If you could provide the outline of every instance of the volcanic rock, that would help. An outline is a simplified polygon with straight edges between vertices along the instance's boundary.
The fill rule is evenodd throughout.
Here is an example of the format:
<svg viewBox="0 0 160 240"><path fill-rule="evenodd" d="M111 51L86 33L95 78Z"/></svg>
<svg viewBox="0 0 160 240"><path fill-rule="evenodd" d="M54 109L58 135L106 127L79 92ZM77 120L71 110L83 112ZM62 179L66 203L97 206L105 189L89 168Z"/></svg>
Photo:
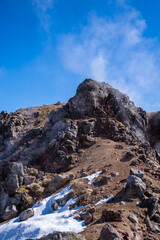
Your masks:
<svg viewBox="0 0 160 240"><path fill-rule="evenodd" d="M9 207L8 205L4 212L3 217L2 215L3 220L8 220L14 218L17 214L17 210L15 205L10 205Z"/></svg>
<svg viewBox="0 0 160 240"><path fill-rule="evenodd" d="M141 170L137 170L132 168L130 170L130 175L133 175L138 177L142 179L144 175L144 174Z"/></svg>
<svg viewBox="0 0 160 240"><path fill-rule="evenodd" d="M19 187L19 182L17 174L12 174L14 175L9 175L6 179L4 183L4 186L6 191L9 195L13 195Z"/></svg>
<svg viewBox="0 0 160 240"><path fill-rule="evenodd" d="M57 175L56 176L49 184L48 189L49 192L54 192L59 189L67 183L68 183L75 178L74 174L70 173L69 174Z"/></svg>
<svg viewBox="0 0 160 240"><path fill-rule="evenodd" d="M75 95L65 104L61 103L20 109L13 113L8 113L4 111L0 113L0 218L9 219L17 214L16 209L20 212L46 197L56 192L70 182L73 196L67 195L53 200L52 207L54 211L62 207L74 196L75 202L70 209L76 206L84 208L81 214L78 209L77 213L87 226L83 233L86 238L96 240L101 230L101 222L116 221L115 228L109 223L103 228L99 239L120 239L122 234L124 239L139 239L147 236L147 231L153 231L154 236L158 233L160 217L158 206L159 190L158 185L160 178L160 112L147 113L142 109L137 107L130 101L128 96L111 87L110 84L97 82L91 79L86 79L79 86ZM77 234L56 232L41 239L85 239ZM97 172L102 171L100 175L92 180L92 185L85 177ZM141 203L136 205L137 197L140 198ZM115 197L110 201L106 200L111 195ZM131 166L139 166L140 170L129 167ZM130 177L126 177L130 169ZM94 208L86 209L94 204ZM98 223L91 224L96 219ZM122 188L126 180L127 184ZM131 228L131 234L127 235ZM119 226L124 227L121 231ZM144 169L145 175L141 170ZM117 226L118 231L114 230Z"/></svg>
<svg viewBox="0 0 160 240"><path fill-rule="evenodd" d="M33 208L29 208L27 209L22 212L21 213L19 217L20 221L24 221L28 219L29 218L31 218L34 214L34 209Z"/></svg>
<svg viewBox="0 0 160 240"><path fill-rule="evenodd" d="M145 184L141 179L141 178L138 177L133 175L130 175L127 179L127 184L125 190L126 190L126 194L129 195L138 196L136 197L141 197L146 189L146 185Z"/></svg>
<svg viewBox="0 0 160 240"><path fill-rule="evenodd" d="M23 166L22 163L14 162L9 162L9 163L5 165L4 171L6 176L13 174L15 174L19 176L23 176L24 174Z"/></svg>
<svg viewBox="0 0 160 240"><path fill-rule="evenodd" d="M107 223L103 228L100 234L100 236L98 240L121 240L119 233L117 231L111 224Z"/></svg>
<svg viewBox="0 0 160 240"><path fill-rule="evenodd" d="M123 217L122 212L121 210L116 211L112 210L109 210L105 209L105 211L104 209L102 213L101 220L102 222L115 221L122 221Z"/></svg>

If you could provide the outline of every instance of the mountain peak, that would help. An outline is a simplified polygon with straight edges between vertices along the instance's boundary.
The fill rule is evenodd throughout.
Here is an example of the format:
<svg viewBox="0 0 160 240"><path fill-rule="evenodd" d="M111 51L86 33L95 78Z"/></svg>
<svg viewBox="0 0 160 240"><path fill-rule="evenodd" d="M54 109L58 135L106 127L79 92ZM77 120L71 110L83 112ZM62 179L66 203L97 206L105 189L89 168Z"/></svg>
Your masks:
<svg viewBox="0 0 160 240"><path fill-rule="evenodd" d="M103 230L104 222L121 222L125 219L128 229L133 229L132 222L138 221L144 226L146 222L146 218L158 227L156 220L160 218L158 211L159 181L160 157L160 135L159 131L160 123L160 113L148 114L142 109L135 106L128 96L104 82L97 82L91 79L85 79L78 87L75 95L65 104L60 103L25 109L20 109L14 113L1 112L0 117L0 219L3 222L15 217L21 213L27 224L27 218L32 217L33 231L38 232L35 220L41 225L40 218L46 226L46 219L49 219L51 213L56 222L56 215L63 226L65 216L71 208L72 214L76 211L75 206L81 207L84 211L78 210L79 220L85 222L85 230L82 234L89 240L103 239L103 231L113 232L121 239L133 239L124 237L121 224L117 225L118 232L112 225L106 225ZM66 222L66 230L71 229L77 231L77 226L83 231L82 222L77 225L77 221L69 216ZM14 223L23 225L27 237L32 235L17 217L12 224L8 224L16 236L12 238L17 240L17 233ZM30 209L36 202L50 195L37 206L42 213L34 216L35 208ZM6 232L10 236L5 223L0 228L0 237ZM55 232L44 239L59 236L69 236L64 233ZM136 197L142 202L142 206L148 208L147 213L139 208ZM142 240L146 230L139 226L139 233ZM61 225L59 229L55 223L53 230L64 230ZM83 237L72 233L75 239L83 239ZM93 234L96 225L98 236ZM75 224L72 228L68 225L71 221ZM135 215L135 210L142 213L140 218L140 213ZM52 233L49 227L47 234ZM43 226L40 232L44 233Z"/></svg>

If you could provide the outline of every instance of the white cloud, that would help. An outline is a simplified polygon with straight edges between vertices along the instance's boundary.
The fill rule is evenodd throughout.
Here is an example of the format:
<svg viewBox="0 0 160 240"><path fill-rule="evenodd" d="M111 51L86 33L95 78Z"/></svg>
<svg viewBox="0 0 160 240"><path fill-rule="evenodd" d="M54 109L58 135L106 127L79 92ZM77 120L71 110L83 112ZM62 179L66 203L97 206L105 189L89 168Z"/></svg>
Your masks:
<svg viewBox="0 0 160 240"><path fill-rule="evenodd" d="M50 16L49 11L50 10L54 7L53 6L54 0L32 0L32 3L35 8L35 10L40 21L42 28L48 33L49 33L51 24Z"/></svg>
<svg viewBox="0 0 160 240"><path fill-rule="evenodd" d="M90 70L95 78L96 79L102 79L102 81L105 77L105 79L107 78L106 65L107 65L106 60L102 54L100 54L92 60L90 64Z"/></svg>
<svg viewBox="0 0 160 240"><path fill-rule="evenodd" d="M144 97L154 91L156 92L160 85L160 67L157 60L159 53L158 54L159 45L155 39L148 39L144 37L144 31L146 28L146 24L137 11L128 7L127 10L121 15L117 15L109 20L92 15L88 25L83 27L80 34L73 34L65 35L60 41L60 55L64 65L67 70L79 75L82 77L90 77L98 81L105 81L122 91L128 94L135 103L144 107L148 108L150 97L144 101ZM124 4L125 0L120 2Z"/></svg>

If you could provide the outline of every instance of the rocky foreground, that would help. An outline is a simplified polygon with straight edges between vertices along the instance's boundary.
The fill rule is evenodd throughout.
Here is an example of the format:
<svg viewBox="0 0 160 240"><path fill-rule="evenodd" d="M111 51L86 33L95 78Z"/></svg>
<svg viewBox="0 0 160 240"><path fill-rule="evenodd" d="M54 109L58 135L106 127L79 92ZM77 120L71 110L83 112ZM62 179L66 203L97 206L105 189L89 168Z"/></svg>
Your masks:
<svg viewBox="0 0 160 240"><path fill-rule="evenodd" d="M1 112L0 119L0 233L9 220L18 217L17 221L26 223L36 215L33 205L41 202L44 198L49 197L70 186L70 191L58 198L54 198L50 202L52 214L67 206L72 212L74 220L83 224L83 229L75 230L76 233L65 231L58 231L54 229L43 236L31 238L49 240L53 239L70 240L91 240L119 239L138 240L142 239L149 240L160 240L160 214L159 210L160 184L160 112L146 113L143 109L135 107L134 103L130 101L127 95L121 93L105 83L100 83L87 78L78 88L75 96L69 100L67 104L58 103L52 105L33 108L21 109L13 113ZM3 235L2 240L9 239L28 239L11 236ZM90 176L94 176L91 182Z"/></svg>

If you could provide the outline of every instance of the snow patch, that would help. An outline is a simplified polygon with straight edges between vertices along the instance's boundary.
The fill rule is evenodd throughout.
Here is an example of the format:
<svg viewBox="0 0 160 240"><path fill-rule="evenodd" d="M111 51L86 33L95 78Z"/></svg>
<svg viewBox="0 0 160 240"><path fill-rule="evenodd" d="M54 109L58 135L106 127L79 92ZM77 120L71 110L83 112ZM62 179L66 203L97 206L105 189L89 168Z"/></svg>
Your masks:
<svg viewBox="0 0 160 240"><path fill-rule="evenodd" d="M82 214L86 214L88 212L84 211L82 212L80 213Z"/></svg>
<svg viewBox="0 0 160 240"><path fill-rule="evenodd" d="M139 205L140 203L140 201L137 201L136 205Z"/></svg>
<svg viewBox="0 0 160 240"><path fill-rule="evenodd" d="M58 193L43 200L39 203L33 206L34 212L34 216L23 222L20 222L19 217L15 218L11 220L7 223L0 226L0 240L23 240L31 238L35 239L53 232L54 231L71 231L77 233L82 231L85 227L83 221L76 220L73 216L74 212L80 208L76 207L72 210L68 210L70 205L75 203L77 198L71 199L67 202L65 206L60 208L56 211L53 211L51 207L51 203L55 200L63 197L71 191L71 184Z"/></svg>
<svg viewBox="0 0 160 240"><path fill-rule="evenodd" d="M103 171L99 171L97 172L92 174L88 176L81 178L84 179L88 179L89 180L88 184L93 185L93 179L99 176L102 172Z"/></svg>
<svg viewBox="0 0 160 240"><path fill-rule="evenodd" d="M111 196L108 198L106 198L102 199L95 204L95 206L102 204L105 202L107 202L113 199L115 197Z"/></svg>
<svg viewBox="0 0 160 240"><path fill-rule="evenodd" d="M95 206L102 204L107 201L107 198L103 198L105 199L102 199L95 204Z"/></svg>

